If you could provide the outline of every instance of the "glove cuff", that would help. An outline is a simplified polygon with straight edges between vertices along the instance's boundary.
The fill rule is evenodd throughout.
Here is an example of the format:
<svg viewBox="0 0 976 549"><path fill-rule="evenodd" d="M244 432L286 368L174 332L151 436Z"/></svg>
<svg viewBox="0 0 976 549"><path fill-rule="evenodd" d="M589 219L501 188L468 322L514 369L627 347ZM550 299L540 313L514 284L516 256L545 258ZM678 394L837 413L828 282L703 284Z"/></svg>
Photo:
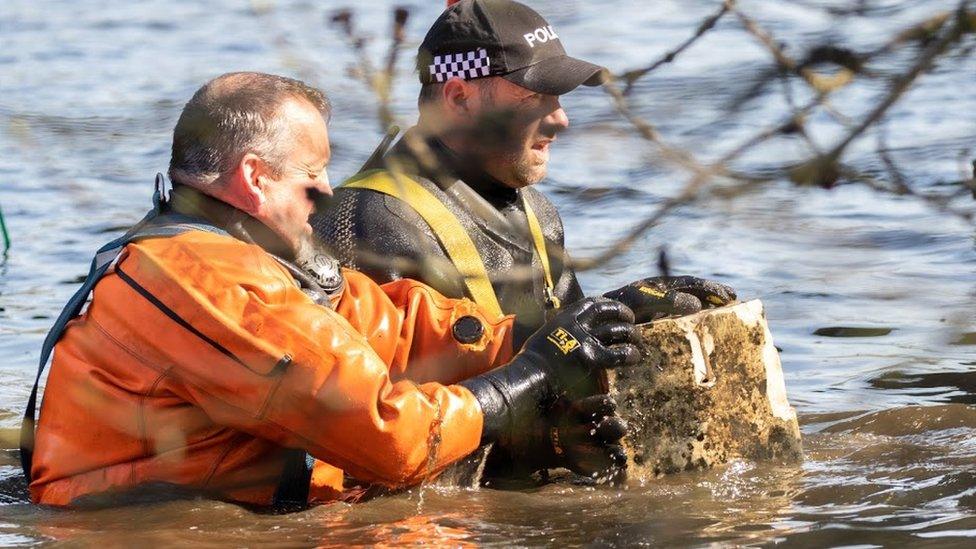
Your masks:
<svg viewBox="0 0 976 549"><path fill-rule="evenodd" d="M488 378L487 374L462 381L458 384L469 390L474 396L480 406L483 418L483 425L480 444L482 445L500 440L503 434L510 430L504 395Z"/></svg>
<svg viewBox="0 0 976 549"><path fill-rule="evenodd" d="M535 364L536 355L522 352L506 365L481 375L463 381L459 383L474 395L482 410L483 424L481 443L498 442L507 445L517 436L523 424L536 418L542 413L541 408L549 397L551 392L546 372Z"/></svg>

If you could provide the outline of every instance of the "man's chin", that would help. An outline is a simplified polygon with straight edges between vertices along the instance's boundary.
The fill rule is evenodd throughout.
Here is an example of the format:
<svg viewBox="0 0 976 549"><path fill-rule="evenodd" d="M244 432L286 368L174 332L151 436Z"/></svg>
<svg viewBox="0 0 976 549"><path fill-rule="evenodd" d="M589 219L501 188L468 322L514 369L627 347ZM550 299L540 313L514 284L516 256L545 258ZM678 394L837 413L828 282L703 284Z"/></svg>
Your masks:
<svg viewBox="0 0 976 549"><path fill-rule="evenodd" d="M540 166L535 166L517 171L514 179L519 183L512 186L519 188L536 184L543 180L547 174L547 167L545 163Z"/></svg>
<svg viewBox="0 0 976 549"><path fill-rule="evenodd" d="M496 170L486 169L489 174L508 187L516 189L532 185L544 179L547 173L547 162L532 154L508 159L504 164L500 162L496 164L500 169Z"/></svg>

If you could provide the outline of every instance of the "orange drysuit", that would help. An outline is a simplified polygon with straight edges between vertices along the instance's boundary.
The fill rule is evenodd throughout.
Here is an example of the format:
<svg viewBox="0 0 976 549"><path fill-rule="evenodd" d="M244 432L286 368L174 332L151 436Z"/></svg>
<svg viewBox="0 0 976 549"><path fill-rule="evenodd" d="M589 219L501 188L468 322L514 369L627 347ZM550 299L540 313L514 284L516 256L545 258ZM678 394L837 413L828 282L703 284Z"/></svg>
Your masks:
<svg viewBox="0 0 976 549"><path fill-rule="evenodd" d="M163 483L201 491L232 501L261 505L270 504L289 448L302 448L315 458L309 502L329 501L342 496L344 472L358 480L393 487L412 485L472 452L479 444L483 418L472 393L452 383L494 368L510 359L512 317L488 318L471 301L447 299L421 283L406 279L379 286L355 271L344 271L346 285L331 309L313 303L275 259L259 247L222 235L193 230L174 237L148 239L127 245L115 267L95 286L91 306L70 324L57 345L38 424L30 490L33 502L66 506L78 498ZM452 333L453 323L463 316L475 316L485 328L479 341L460 343Z"/></svg>

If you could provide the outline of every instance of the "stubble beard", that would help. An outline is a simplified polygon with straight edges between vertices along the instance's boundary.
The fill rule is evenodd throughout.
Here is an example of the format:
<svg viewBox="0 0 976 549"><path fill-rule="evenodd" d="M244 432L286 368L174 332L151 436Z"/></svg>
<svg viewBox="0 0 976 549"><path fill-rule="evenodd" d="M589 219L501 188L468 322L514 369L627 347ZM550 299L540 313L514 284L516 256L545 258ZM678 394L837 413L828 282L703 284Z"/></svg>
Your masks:
<svg viewBox="0 0 976 549"><path fill-rule="evenodd" d="M537 163L530 141L525 140L518 127L524 122L516 111L496 108L491 93L485 93L482 97L482 113L477 124L472 127L472 151L481 148L483 155L480 160L483 169L510 188L520 188L537 183L546 177L548 158ZM539 128L545 133L550 133L554 136L556 132L544 132L545 128ZM485 139L485 127L489 138ZM513 141L518 141L518 145L512 145Z"/></svg>
<svg viewBox="0 0 976 549"><path fill-rule="evenodd" d="M486 161L486 165L507 166L505 173L500 173L495 176L508 186L514 188L519 188L535 184L544 179L547 173L547 161L538 162L535 157L534 150L526 149L524 145L519 148L501 152L495 155L495 159Z"/></svg>
<svg viewBox="0 0 976 549"><path fill-rule="evenodd" d="M536 163L531 152L527 153L524 151L514 161L512 166L513 178L521 187L535 184L542 180L547 174L547 162Z"/></svg>

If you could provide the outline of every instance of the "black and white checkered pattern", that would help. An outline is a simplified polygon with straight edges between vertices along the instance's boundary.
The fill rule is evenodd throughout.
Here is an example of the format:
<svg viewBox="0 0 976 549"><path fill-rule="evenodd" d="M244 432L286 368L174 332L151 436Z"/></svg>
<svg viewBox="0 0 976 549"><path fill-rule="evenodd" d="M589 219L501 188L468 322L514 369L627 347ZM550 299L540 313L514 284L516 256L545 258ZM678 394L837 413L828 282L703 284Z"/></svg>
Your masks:
<svg viewBox="0 0 976 549"><path fill-rule="evenodd" d="M490 71L490 64L487 50L483 48L473 51L434 56L433 64L429 65L429 69L433 82L444 82L453 77L459 77L463 79L470 79L488 76Z"/></svg>

